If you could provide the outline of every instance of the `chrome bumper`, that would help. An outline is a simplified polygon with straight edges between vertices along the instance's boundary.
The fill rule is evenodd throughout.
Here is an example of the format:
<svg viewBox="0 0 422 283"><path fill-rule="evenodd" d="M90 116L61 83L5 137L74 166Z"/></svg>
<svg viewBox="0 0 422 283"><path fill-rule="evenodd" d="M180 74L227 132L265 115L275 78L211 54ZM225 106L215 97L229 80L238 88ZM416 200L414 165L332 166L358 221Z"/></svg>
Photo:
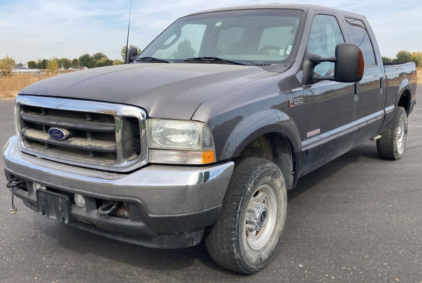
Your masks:
<svg viewBox="0 0 422 283"><path fill-rule="evenodd" d="M68 165L42 159L23 153L19 149L19 140L17 136L12 136L4 147L4 164L6 173L30 182L36 182L51 188L71 193L78 193L84 196L101 199L130 202L136 204L142 212L142 220L149 228L148 235L157 234L165 232L172 233L185 232L182 230L189 230L205 228L195 226L207 225L217 220L222 203L234 166L234 162L228 162L221 164L203 167L151 165L134 172L126 174L121 174L89 169ZM36 193L22 191L17 196L36 206ZM192 222L183 224L180 220L192 221L191 215L196 219ZM198 220L198 215L205 217L207 221ZM167 227L164 223L171 223L173 227ZM206 211L213 212L211 217ZM82 213L77 211L75 207L76 215ZM99 218L96 214L91 216Z"/></svg>

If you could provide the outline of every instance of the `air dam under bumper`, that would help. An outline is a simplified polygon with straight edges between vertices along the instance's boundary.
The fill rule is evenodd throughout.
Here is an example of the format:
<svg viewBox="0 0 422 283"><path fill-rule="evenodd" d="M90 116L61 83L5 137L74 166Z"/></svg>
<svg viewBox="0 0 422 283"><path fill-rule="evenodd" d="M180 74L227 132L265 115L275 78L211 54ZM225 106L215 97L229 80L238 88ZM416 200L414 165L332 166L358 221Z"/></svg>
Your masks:
<svg viewBox="0 0 422 283"><path fill-rule="evenodd" d="M203 236L204 228L215 223L219 216L223 199L234 167L233 162L204 167L152 165L128 174L119 174L77 167L63 164L42 159L23 153L19 149L19 136L12 136L4 147L4 161L6 176L26 180L26 190L17 187L13 189L17 197L21 198L26 206L38 211L36 192L32 187L33 182L46 186L48 190L73 196L76 193L83 195L86 201L86 208L80 208L72 204L70 225L76 226L81 229L119 240L145 246L161 248L175 248L191 246L199 243ZM131 219L126 219L109 216L99 216L97 212L98 200L109 200L128 203L131 215Z"/></svg>

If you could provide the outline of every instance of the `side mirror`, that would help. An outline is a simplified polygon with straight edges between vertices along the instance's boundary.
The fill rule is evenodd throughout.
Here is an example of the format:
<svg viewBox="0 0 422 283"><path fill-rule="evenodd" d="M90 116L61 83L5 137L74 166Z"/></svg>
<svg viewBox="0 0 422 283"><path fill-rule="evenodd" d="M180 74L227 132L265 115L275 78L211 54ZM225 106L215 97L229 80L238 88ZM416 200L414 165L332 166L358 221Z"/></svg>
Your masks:
<svg viewBox="0 0 422 283"><path fill-rule="evenodd" d="M362 79L364 72L364 57L360 47L354 44L348 43L341 43L336 46L335 54L335 58L318 58L314 57L310 60L314 63L314 67L319 64L323 62L335 62L334 77L314 77L313 79L318 81L323 80L331 80L344 83L349 83L358 82Z"/></svg>
<svg viewBox="0 0 422 283"><path fill-rule="evenodd" d="M336 53L335 74L334 76L336 81L348 83L349 82L359 82L362 78L364 74L364 58L362 50L357 45L348 43L343 43L336 46L335 55Z"/></svg>
<svg viewBox="0 0 422 283"><path fill-rule="evenodd" d="M131 48L128 52L126 58L126 62L124 63L128 64L134 60L137 55L138 51L137 48Z"/></svg>

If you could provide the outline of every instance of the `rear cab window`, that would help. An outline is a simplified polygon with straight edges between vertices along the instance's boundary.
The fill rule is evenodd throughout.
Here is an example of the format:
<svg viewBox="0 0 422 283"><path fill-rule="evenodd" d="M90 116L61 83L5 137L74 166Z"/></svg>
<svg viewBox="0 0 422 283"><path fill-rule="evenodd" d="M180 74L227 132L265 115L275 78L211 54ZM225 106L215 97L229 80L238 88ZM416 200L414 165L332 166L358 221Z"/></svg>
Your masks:
<svg viewBox="0 0 422 283"><path fill-rule="evenodd" d="M357 19L349 18L345 18L348 28L350 32L352 42L360 47L363 53L365 62L365 66L373 66L377 65L376 59L371 39L363 21Z"/></svg>

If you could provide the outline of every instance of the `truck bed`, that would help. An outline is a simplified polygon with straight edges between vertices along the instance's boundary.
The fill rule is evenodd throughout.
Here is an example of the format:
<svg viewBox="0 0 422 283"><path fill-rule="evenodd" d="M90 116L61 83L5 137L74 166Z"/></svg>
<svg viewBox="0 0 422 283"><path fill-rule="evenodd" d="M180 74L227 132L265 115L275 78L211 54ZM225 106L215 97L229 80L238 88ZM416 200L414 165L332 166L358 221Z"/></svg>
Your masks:
<svg viewBox="0 0 422 283"><path fill-rule="evenodd" d="M385 88L386 92L384 102L384 109L387 109L397 105L405 108L408 115L411 113L416 102L417 73L415 63L411 62L410 63L396 64L384 64L385 80ZM393 115L386 115L382 130L382 132L389 123L393 117Z"/></svg>
<svg viewBox="0 0 422 283"><path fill-rule="evenodd" d="M394 104L399 99L401 94L405 89L406 85L410 85L409 93L410 97L409 102L410 103L416 99L417 74L416 67L414 61L409 63L390 65L384 65L386 85L385 108L389 106ZM409 104L407 108L409 115L412 109Z"/></svg>

